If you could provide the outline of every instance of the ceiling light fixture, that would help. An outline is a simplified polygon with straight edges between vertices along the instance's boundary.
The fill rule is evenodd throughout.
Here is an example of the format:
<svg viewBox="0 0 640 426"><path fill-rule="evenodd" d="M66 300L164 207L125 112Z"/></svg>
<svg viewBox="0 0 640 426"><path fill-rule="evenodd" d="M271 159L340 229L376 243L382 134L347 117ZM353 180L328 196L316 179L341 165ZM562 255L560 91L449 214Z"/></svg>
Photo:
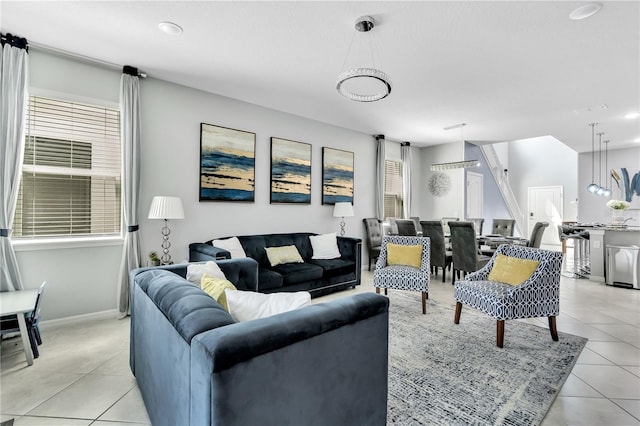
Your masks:
<svg viewBox="0 0 640 426"><path fill-rule="evenodd" d="M595 154L594 150L595 136L595 126L599 123L591 123L588 125L592 127L592 156L592 177L591 182L587 187L587 191L593 193L597 191L599 187L598 186L594 181L594 161Z"/></svg>
<svg viewBox="0 0 640 426"><path fill-rule="evenodd" d="M172 22L161 22L158 26L160 30L167 34L172 35L178 35L182 34L183 30L180 26Z"/></svg>
<svg viewBox="0 0 640 426"><path fill-rule="evenodd" d="M430 168L431 171L437 171L454 169L463 168L471 168L480 166L480 162L477 160L466 160L468 161L463 161L444 163L432 164Z"/></svg>
<svg viewBox="0 0 640 426"><path fill-rule="evenodd" d="M569 16L571 20L580 20L588 18L594 15L600 11L602 7L602 3L593 2L595 3L589 3L581 6L575 9L571 12Z"/></svg>
<svg viewBox="0 0 640 426"><path fill-rule="evenodd" d="M640 113L636 112L631 112L633 113L626 114L625 117L627 119L634 119L640 116Z"/></svg>
<svg viewBox="0 0 640 426"><path fill-rule="evenodd" d="M372 67L359 67L347 70L341 73L337 78L336 88L340 94L349 99L360 102L373 102L386 98L391 92L392 86L391 81L388 75L375 67L375 63L372 43L370 34L369 47L371 55ZM359 32L368 33L374 28L375 24L374 19L370 16L362 16L356 20L355 29ZM355 34L351 41L343 66L344 69L352 47Z"/></svg>

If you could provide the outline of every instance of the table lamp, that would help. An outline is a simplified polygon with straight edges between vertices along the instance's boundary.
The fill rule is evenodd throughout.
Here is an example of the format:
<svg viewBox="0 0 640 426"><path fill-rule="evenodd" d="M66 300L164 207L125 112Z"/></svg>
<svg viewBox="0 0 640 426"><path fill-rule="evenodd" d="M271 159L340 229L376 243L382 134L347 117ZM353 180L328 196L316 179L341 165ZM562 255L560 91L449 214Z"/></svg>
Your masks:
<svg viewBox="0 0 640 426"><path fill-rule="evenodd" d="M354 216L353 208L351 202L336 202L334 206L333 217L341 217L340 228L340 236L344 236L345 232L345 226L344 217L350 217Z"/></svg>
<svg viewBox="0 0 640 426"><path fill-rule="evenodd" d="M177 197L163 196L154 196L150 208L148 215L148 219L160 219L164 220L164 225L161 231L163 236L162 248L163 252L161 259L161 264L172 264L171 258L169 251L170 244L169 239L170 230L168 226L168 219L184 219L184 213L181 199Z"/></svg>

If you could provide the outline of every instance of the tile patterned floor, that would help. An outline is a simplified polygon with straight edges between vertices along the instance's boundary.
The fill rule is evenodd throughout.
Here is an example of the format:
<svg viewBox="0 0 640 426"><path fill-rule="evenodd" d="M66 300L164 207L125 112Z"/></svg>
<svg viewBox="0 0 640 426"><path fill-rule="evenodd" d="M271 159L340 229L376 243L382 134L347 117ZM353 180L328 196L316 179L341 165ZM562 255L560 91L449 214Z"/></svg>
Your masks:
<svg viewBox="0 0 640 426"><path fill-rule="evenodd" d="M128 319L99 318L79 323L50 326L43 324L41 354L32 367L27 367L18 338L2 341L0 364L0 422L15 418L14 426L87 426L149 425L149 420L134 379L128 368ZM558 330L587 337L589 342L541 426L564 425L640 425L640 291L606 286L600 283L563 277L561 283L561 314L558 318ZM439 277L433 277L429 297L441 303L454 303L451 283L442 283ZM358 292L373 291L371 273L365 271L362 285L355 289L315 299L316 303ZM546 319L532 319L526 321L545 327Z"/></svg>

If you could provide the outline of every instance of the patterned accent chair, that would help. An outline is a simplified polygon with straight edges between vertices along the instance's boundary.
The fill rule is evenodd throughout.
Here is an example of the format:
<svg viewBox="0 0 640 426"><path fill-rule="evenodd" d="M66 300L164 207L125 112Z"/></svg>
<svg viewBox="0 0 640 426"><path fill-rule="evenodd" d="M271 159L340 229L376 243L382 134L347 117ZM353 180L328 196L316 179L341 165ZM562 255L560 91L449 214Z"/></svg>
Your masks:
<svg viewBox="0 0 640 426"><path fill-rule="evenodd" d="M460 317L463 303L489 315L497 320L497 346L502 348L504 340L504 321L508 319L547 317L552 340L557 341L558 337L556 325L556 317L559 313L559 287L563 256L561 252L550 251L517 245L508 245L504 244L499 247L487 265L481 269L467 276L465 280L459 281L455 284L454 296L456 304L454 323L459 324ZM521 284L516 286L487 280L498 254L516 258L536 260L540 262L537 268L529 278Z"/></svg>
<svg viewBox="0 0 640 426"><path fill-rule="evenodd" d="M368 269L370 272L372 262L378 259L380 253L383 233L382 230L382 226L380 222L377 218L364 218L363 221L366 233L366 242L368 253L369 262Z"/></svg>
<svg viewBox="0 0 640 426"><path fill-rule="evenodd" d="M432 272L437 273L437 269L438 267L442 268L442 282L445 282L446 278L446 270L447 268L451 269L452 259L452 252L446 250L446 245L443 228L440 221L421 221L422 233L423 237L428 237L430 240L430 259Z"/></svg>
<svg viewBox="0 0 640 426"><path fill-rule="evenodd" d="M491 234L495 234L505 236L503 237L513 236L515 223L515 219L493 219L492 226L492 230Z"/></svg>
<svg viewBox="0 0 640 426"><path fill-rule="evenodd" d="M417 236L417 231L414 220L409 219L396 219L396 223L398 230L398 235L403 236Z"/></svg>
<svg viewBox="0 0 640 426"><path fill-rule="evenodd" d="M374 273L373 282L377 294L382 287L387 295L387 289L410 290L422 292L422 313L426 315L426 301L428 298L428 293L430 278L430 242L429 238L413 236L384 236L381 250ZM421 265L419 269L410 266L398 265L387 265L387 246L389 243L403 245L422 245L422 250Z"/></svg>

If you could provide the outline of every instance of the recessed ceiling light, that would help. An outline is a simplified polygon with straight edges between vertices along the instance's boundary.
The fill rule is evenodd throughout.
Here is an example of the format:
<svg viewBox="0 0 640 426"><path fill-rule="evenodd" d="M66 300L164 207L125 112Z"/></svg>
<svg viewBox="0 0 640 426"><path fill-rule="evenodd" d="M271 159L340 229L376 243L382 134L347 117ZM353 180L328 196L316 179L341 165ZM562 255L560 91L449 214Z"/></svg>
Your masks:
<svg viewBox="0 0 640 426"><path fill-rule="evenodd" d="M625 116L626 119L634 119L640 116L640 113L636 112L634 112L626 115Z"/></svg>
<svg viewBox="0 0 640 426"><path fill-rule="evenodd" d="M573 20L579 20L588 18L599 12L602 7L602 3L588 3L577 8L570 13L569 17Z"/></svg>
<svg viewBox="0 0 640 426"><path fill-rule="evenodd" d="M170 22L162 22L157 26L165 33L171 35L180 35L183 31L182 27L174 23Z"/></svg>
<svg viewBox="0 0 640 426"><path fill-rule="evenodd" d="M636 143L640 143L640 138L637 138L633 141Z"/></svg>

